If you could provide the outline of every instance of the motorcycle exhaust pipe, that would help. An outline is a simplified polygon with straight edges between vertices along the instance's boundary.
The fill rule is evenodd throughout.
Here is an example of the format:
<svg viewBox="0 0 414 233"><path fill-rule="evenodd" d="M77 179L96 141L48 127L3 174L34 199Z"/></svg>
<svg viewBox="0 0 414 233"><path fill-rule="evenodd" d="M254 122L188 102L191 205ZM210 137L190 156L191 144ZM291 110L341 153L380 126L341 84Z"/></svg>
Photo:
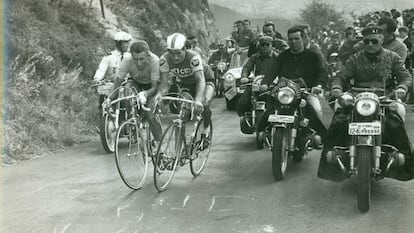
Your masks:
<svg viewBox="0 0 414 233"><path fill-rule="evenodd" d="M342 157L341 155L337 155L333 152L335 151L328 151L326 157L327 162L331 164L333 164L337 163L340 167L342 171L345 175L349 176L349 174L346 169L346 168L341 159L342 159Z"/></svg>
<svg viewBox="0 0 414 233"><path fill-rule="evenodd" d="M272 146L268 138L269 137L265 137L265 141L270 151L271 149L272 151Z"/></svg>
<svg viewBox="0 0 414 233"><path fill-rule="evenodd" d="M388 174L391 167L394 165L398 167L400 167L404 165L405 163L405 155L401 153L397 152L391 154L389 159L385 170L385 174Z"/></svg>
<svg viewBox="0 0 414 233"><path fill-rule="evenodd" d="M289 151L294 151L295 149L295 142L297 134L297 129L293 128L291 130L291 137L290 142Z"/></svg>

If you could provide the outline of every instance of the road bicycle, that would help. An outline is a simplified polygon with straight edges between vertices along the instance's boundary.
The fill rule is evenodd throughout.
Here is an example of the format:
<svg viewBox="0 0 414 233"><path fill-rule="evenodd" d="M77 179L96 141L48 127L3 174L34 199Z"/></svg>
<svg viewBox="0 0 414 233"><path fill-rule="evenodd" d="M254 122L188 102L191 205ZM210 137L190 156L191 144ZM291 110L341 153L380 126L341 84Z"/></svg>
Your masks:
<svg viewBox="0 0 414 233"><path fill-rule="evenodd" d="M130 106L130 117L120 125L116 133L115 146L115 158L117 169L124 183L130 188L136 190L140 189L144 185L147 175L151 158L153 158L152 153L154 146L148 123L143 118L144 111L151 111L151 109L139 104L138 97L137 95L131 95L129 96L121 97L111 102L111 104L122 101L126 101Z"/></svg>
<svg viewBox="0 0 414 233"><path fill-rule="evenodd" d="M115 135L121 121L127 118L127 112L121 101L119 101L109 105L106 107L102 107L99 112L100 116L99 130L101 143L104 149L108 153L113 153L115 145ZM103 101L107 100L108 96L118 95L119 96L124 96L136 94L139 92L132 86L126 86L127 81L125 80L121 85L121 86L113 90L113 82L99 82L91 86L91 88L97 88L97 93L104 97Z"/></svg>
<svg viewBox="0 0 414 233"><path fill-rule="evenodd" d="M154 185L159 192L166 190L176 171L181 167L188 163L190 164L190 171L194 177L200 175L206 164L210 151L212 140L212 121L209 122L207 129L204 129L204 120L200 114L194 114L194 108L195 102L191 99L185 98L186 95L179 94L178 97L167 96L161 97L160 102L165 101L174 102L179 108L177 116L173 118L171 122L165 130L158 147L155 156L154 179ZM186 126L192 127L191 134L186 137Z"/></svg>

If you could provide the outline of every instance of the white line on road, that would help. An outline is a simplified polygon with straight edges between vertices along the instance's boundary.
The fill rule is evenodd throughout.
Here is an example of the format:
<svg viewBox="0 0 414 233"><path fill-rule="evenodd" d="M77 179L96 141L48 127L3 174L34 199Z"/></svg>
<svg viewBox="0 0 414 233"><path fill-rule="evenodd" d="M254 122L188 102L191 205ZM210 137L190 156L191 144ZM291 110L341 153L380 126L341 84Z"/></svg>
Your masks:
<svg viewBox="0 0 414 233"><path fill-rule="evenodd" d="M119 206L117 210L117 217L120 217L120 214L121 210L125 209L129 207L129 204L127 204L123 206Z"/></svg>
<svg viewBox="0 0 414 233"><path fill-rule="evenodd" d="M215 203L215 195L214 197L213 195L211 204L208 210L210 212L212 209Z"/></svg>
<svg viewBox="0 0 414 233"><path fill-rule="evenodd" d="M41 187L39 188L33 192L33 194L38 192L44 189L44 187Z"/></svg>
<svg viewBox="0 0 414 233"><path fill-rule="evenodd" d="M227 195L216 195L212 197L212 201L210 206L208 210L210 212L211 212L215 204L216 197L217 198L237 198L241 199L243 198L239 196ZM223 210L218 210L221 211L229 211L229 209L225 209Z"/></svg>
<svg viewBox="0 0 414 233"><path fill-rule="evenodd" d="M72 200L84 194L85 193L87 192L85 191L82 192L78 194L76 194L70 197L70 200Z"/></svg>
<svg viewBox="0 0 414 233"><path fill-rule="evenodd" d="M127 227L125 227L123 228L116 232L116 233L120 233L125 231Z"/></svg>
<svg viewBox="0 0 414 233"><path fill-rule="evenodd" d="M67 224L62 230L61 233L64 233L71 225L71 223Z"/></svg>
<svg viewBox="0 0 414 233"><path fill-rule="evenodd" d="M276 231L276 229L271 225L265 225L263 229L265 231L263 232L272 233Z"/></svg>
<svg viewBox="0 0 414 233"><path fill-rule="evenodd" d="M136 220L139 222L143 219L144 215L144 213L140 214L142 215L135 217L139 220Z"/></svg>
<svg viewBox="0 0 414 233"><path fill-rule="evenodd" d="M302 204L297 205L291 206L294 208L300 207L304 207L306 205Z"/></svg>
<svg viewBox="0 0 414 233"><path fill-rule="evenodd" d="M191 196L187 194L187 195L184 200L182 207L184 208L186 205L190 197Z"/></svg>

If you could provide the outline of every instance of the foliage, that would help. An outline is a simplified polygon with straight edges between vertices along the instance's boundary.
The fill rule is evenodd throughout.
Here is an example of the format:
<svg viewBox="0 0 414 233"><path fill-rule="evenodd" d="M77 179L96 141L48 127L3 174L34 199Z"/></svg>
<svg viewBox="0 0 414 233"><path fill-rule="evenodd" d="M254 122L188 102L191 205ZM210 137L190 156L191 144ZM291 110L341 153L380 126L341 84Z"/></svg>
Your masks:
<svg viewBox="0 0 414 233"><path fill-rule="evenodd" d="M4 137L3 150L6 154L15 158L21 158L22 154L40 153L85 141L93 134L95 130L97 111L97 97L89 88L88 83L105 51L112 46L112 41L104 37L105 33L93 14L83 5L73 0L39 0L35 1L27 0L13 1L8 9L7 14L9 21L7 35L8 52L6 63L6 97L3 109L4 115Z"/></svg>
<svg viewBox="0 0 414 233"><path fill-rule="evenodd" d="M321 31L324 26L329 25L330 21L334 23L330 28L331 29L342 32L345 28L344 12L337 12L332 5L325 3L321 2L318 0L313 0L312 2L306 5L304 9L301 10L300 16L301 20L310 25L312 32L312 36L315 37L318 32Z"/></svg>
<svg viewBox="0 0 414 233"><path fill-rule="evenodd" d="M165 52L165 38L170 34L174 32L180 32L188 36L193 35L197 36L201 47L207 48L208 39L206 37L210 36L208 31L214 31L213 17L207 9L208 3L204 0L155 0L157 1L149 0L132 1L128 0L119 0L112 3L107 3L112 11L117 15L122 16L129 24L134 26L140 33L141 38L148 42L152 51L158 55L160 55Z"/></svg>

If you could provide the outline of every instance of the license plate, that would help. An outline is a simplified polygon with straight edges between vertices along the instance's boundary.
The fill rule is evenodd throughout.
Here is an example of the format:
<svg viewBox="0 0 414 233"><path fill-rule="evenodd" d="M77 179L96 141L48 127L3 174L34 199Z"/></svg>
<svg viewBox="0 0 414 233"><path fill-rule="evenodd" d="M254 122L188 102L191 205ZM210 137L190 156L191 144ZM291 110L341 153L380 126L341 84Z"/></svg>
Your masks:
<svg viewBox="0 0 414 233"><path fill-rule="evenodd" d="M268 122L279 123L293 123L295 118L294 116L287 115L283 115L271 114L273 115L269 115Z"/></svg>
<svg viewBox="0 0 414 233"><path fill-rule="evenodd" d="M380 135L381 133L381 123L377 121L378 122L366 122L360 123L354 122L349 124L349 128L348 133L350 135Z"/></svg>
<svg viewBox="0 0 414 233"><path fill-rule="evenodd" d="M236 88L233 87L231 88L225 92L225 97L229 100L233 99L237 94Z"/></svg>

